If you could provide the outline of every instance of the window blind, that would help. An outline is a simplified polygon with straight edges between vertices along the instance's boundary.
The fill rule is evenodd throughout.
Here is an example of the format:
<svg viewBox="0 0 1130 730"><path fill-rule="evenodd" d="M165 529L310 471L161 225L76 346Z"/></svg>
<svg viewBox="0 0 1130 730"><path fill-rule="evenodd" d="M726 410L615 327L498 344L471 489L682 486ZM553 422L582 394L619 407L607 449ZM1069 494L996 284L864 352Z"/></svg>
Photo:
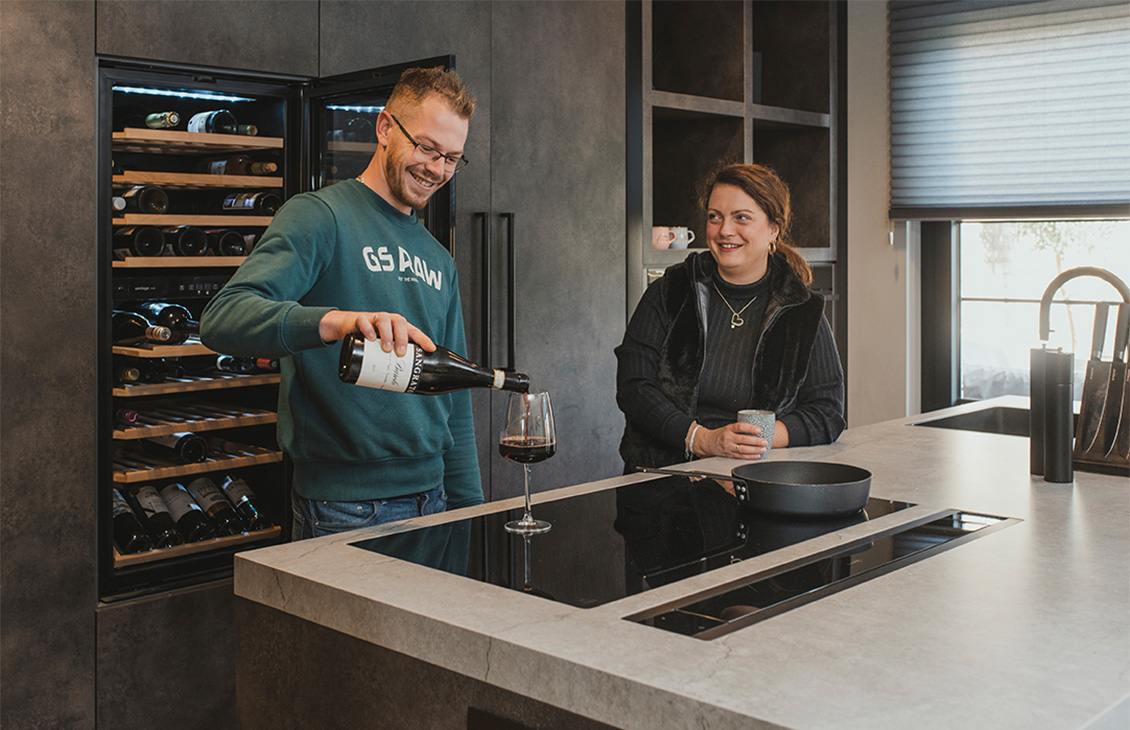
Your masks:
<svg viewBox="0 0 1130 730"><path fill-rule="evenodd" d="M947 2L892 0L889 4L891 173L890 178L890 218L895 219L945 219L1052 217L1125 217L1130 215L1130 4L1123 0L959 0Z"/></svg>

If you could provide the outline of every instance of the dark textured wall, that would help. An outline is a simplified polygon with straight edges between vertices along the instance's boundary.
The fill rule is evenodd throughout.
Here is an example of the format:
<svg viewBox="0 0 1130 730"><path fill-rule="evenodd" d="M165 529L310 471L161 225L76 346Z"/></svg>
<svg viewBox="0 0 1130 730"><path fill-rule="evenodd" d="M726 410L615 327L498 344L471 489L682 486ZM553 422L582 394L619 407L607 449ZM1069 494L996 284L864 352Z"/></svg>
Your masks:
<svg viewBox="0 0 1130 730"><path fill-rule="evenodd" d="M0 615L3 621L0 660L0 726L14 729L92 727L94 714L94 626L95 344L94 147L95 139L94 2L46 2L6 0L0 4L0 167L0 308L2 312L0 410Z"/></svg>

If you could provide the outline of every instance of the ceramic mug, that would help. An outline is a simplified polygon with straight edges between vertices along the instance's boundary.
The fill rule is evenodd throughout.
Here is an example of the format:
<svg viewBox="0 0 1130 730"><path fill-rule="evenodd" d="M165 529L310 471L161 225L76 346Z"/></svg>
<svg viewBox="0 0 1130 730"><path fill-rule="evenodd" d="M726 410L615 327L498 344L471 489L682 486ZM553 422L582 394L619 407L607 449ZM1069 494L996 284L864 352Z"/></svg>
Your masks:
<svg viewBox="0 0 1130 730"><path fill-rule="evenodd" d="M772 446L774 435L775 422L776 420L774 411L766 410L747 409L739 411L737 419L739 422L752 424L761 427L761 432L760 436L766 440L768 444L766 451L759 459L766 458Z"/></svg>
<svg viewBox="0 0 1130 730"><path fill-rule="evenodd" d="M674 234L674 238L670 244L670 248L675 249L686 249L695 239L695 235L693 231L686 227L671 227L670 229Z"/></svg>
<svg viewBox="0 0 1130 730"><path fill-rule="evenodd" d="M664 226L657 226L652 228L652 248L658 250L662 250L670 248L678 236L672 228Z"/></svg>

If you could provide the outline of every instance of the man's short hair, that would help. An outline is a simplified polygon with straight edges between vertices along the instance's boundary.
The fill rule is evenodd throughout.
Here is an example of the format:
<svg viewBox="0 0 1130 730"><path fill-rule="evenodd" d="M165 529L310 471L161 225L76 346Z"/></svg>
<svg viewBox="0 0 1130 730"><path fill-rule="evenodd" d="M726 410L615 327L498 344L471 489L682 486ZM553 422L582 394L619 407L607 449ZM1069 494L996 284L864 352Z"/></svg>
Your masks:
<svg viewBox="0 0 1130 730"><path fill-rule="evenodd" d="M427 68L409 68L402 73L390 96L386 106L396 112L403 113L409 109L415 109L430 93L442 97L457 115L464 119L470 120L474 113L476 100L455 71L441 67Z"/></svg>

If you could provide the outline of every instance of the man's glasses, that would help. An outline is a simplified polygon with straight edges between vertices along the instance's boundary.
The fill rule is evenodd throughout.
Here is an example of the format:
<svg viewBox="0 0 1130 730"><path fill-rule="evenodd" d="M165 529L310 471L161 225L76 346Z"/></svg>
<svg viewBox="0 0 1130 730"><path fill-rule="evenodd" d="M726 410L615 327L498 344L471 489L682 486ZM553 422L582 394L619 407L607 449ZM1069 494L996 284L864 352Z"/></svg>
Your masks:
<svg viewBox="0 0 1130 730"><path fill-rule="evenodd" d="M417 153L420 154L430 162L434 162L443 157L445 168L449 170L454 174L464 168L470 162L464 155L456 156L445 154L430 146L417 142L407 131L395 116L389 113L389 115L397 125L400 130L414 147Z"/></svg>

